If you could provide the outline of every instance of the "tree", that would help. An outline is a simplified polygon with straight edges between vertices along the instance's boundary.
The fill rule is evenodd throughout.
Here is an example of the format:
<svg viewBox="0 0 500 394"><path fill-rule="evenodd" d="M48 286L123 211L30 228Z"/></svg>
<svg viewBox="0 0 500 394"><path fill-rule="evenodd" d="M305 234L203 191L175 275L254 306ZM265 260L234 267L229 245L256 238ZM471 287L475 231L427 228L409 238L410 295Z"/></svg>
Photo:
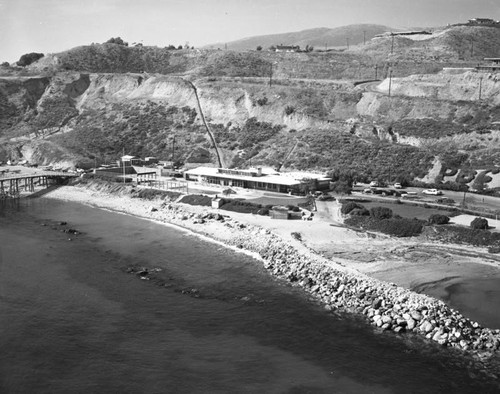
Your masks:
<svg viewBox="0 0 500 394"><path fill-rule="evenodd" d="M261 51L263 49L262 46L261 47L260 45L256 47L257 52L258 51Z"/></svg>
<svg viewBox="0 0 500 394"><path fill-rule="evenodd" d="M350 183L344 180L338 180L340 181L332 182L330 190L341 195L350 195L352 191L352 183Z"/></svg>
<svg viewBox="0 0 500 394"><path fill-rule="evenodd" d="M317 190L317 180L313 178L302 178L300 182L299 189L304 195L306 195L311 192L313 192Z"/></svg>
<svg viewBox="0 0 500 394"><path fill-rule="evenodd" d="M470 223L470 227L474 229L488 229L489 225L487 219L477 217Z"/></svg>
<svg viewBox="0 0 500 394"><path fill-rule="evenodd" d="M313 46L307 45L306 46L305 51L308 52L312 52L314 48Z"/></svg>
<svg viewBox="0 0 500 394"><path fill-rule="evenodd" d="M31 53L25 54L20 57L19 61L17 61L17 65L20 66L24 67L29 65L43 57L45 55L42 53L37 53L33 52Z"/></svg>
<svg viewBox="0 0 500 394"><path fill-rule="evenodd" d="M117 38L111 38L105 43L115 44L124 46L128 46L128 43L124 41L119 37L115 37Z"/></svg>

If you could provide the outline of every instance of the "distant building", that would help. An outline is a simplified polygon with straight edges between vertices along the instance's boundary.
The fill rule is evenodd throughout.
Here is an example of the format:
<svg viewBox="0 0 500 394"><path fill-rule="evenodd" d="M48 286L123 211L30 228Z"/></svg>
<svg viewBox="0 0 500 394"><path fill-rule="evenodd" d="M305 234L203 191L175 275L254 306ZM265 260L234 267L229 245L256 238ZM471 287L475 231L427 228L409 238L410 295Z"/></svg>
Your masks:
<svg viewBox="0 0 500 394"><path fill-rule="evenodd" d="M500 70L500 58L487 58L483 59L491 63L487 65L478 65L475 69L479 71L494 72L499 72Z"/></svg>
<svg viewBox="0 0 500 394"><path fill-rule="evenodd" d="M124 155L126 156L122 156L119 163L118 162L119 166L134 166L134 165L138 166L142 165L142 159L136 156L128 155Z"/></svg>
<svg viewBox="0 0 500 394"><path fill-rule="evenodd" d="M160 161L155 157L145 157L144 162L144 164L148 165L155 164L156 164Z"/></svg>
<svg viewBox="0 0 500 394"><path fill-rule="evenodd" d="M492 25L499 24L500 22L489 18L473 18L468 21L469 24L474 25Z"/></svg>
<svg viewBox="0 0 500 394"><path fill-rule="evenodd" d="M300 50L300 46L293 46L282 45L282 44L276 46L275 52L299 52Z"/></svg>
<svg viewBox="0 0 500 394"><path fill-rule="evenodd" d="M306 184L312 183L315 190L328 190L331 179L319 174L302 173L300 174L269 172L264 171L260 168L247 170L204 167L199 167L184 172L185 179L194 181L211 183L223 186L238 187L284 193L300 193Z"/></svg>

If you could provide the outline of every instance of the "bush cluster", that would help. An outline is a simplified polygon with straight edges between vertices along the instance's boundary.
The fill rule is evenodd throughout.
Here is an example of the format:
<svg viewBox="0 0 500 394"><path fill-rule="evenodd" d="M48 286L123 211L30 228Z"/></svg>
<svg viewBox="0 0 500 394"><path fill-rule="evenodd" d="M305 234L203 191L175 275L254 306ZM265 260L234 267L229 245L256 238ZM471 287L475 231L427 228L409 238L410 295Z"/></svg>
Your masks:
<svg viewBox="0 0 500 394"><path fill-rule="evenodd" d="M374 207L370 209L370 216L377 220L389 219L392 218L393 214L392 210L386 207Z"/></svg>
<svg viewBox="0 0 500 394"><path fill-rule="evenodd" d="M341 213L345 215L349 214L350 213L355 209L365 209L365 207L353 201L349 201L342 205L341 209Z"/></svg>
<svg viewBox="0 0 500 394"><path fill-rule="evenodd" d="M441 227L442 226L433 227L433 231L426 234L429 238L438 240L444 242L467 244L477 246L487 246L494 250L500 247L500 233L496 233L481 229L476 229L459 226L450 225Z"/></svg>
<svg viewBox="0 0 500 394"><path fill-rule="evenodd" d="M245 213L259 214L259 211L261 212L260 214L263 215L265 211L262 210L262 208L267 209L260 204L257 204L241 200L222 199L223 205L222 203L221 209L234 212Z"/></svg>
<svg viewBox="0 0 500 394"><path fill-rule="evenodd" d="M183 197L182 198L179 202L192 205L207 206L211 206L212 202L212 198L207 196L201 195L197 195L191 194L193 195L187 195Z"/></svg>
<svg viewBox="0 0 500 394"><path fill-rule="evenodd" d="M398 217L394 217L387 219L376 219L372 217L352 215L344 222L348 225L357 228L384 233L392 236L401 237L410 237L419 235L422 231L425 222L417 219L410 219Z"/></svg>
<svg viewBox="0 0 500 394"><path fill-rule="evenodd" d="M428 221L430 224L434 224L441 225L449 223L450 218L448 217L450 216L439 214L434 214L429 217Z"/></svg>
<svg viewBox="0 0 500 394"><path fill-rule="evenodd" d="M476 217L477 218L473 219L469 226L473 229L477 229L484 230L488 229L489 224L488 223L487 219Z"/></svg>

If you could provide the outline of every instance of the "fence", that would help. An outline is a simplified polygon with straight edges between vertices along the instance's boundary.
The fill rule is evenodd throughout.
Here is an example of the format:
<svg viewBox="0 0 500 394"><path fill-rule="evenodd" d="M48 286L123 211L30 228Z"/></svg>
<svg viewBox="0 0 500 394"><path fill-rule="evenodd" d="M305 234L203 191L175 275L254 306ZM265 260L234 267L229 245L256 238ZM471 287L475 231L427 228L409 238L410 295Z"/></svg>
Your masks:
<svg viewBox="0 0 500 394"><path fill-rule="evenodd" d="M188 194L189 189L188 188L188 182L184 181L169 181L148 180L140 182L142 187L155 189L164 190L176 191L182 193Z"/></svg>

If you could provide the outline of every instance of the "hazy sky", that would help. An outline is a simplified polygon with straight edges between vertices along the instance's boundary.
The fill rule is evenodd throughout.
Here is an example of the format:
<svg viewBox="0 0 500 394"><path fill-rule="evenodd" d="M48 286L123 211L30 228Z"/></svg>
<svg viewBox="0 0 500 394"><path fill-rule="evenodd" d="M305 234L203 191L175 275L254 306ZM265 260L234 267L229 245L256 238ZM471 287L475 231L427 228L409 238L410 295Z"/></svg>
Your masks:
<svg viewBox="0 0 500 394"><path fill-rule="evenodd" d="M218 42L227 42L251 36L297 31L317 27L336 27L360 23L380 24L396 28L441 26L450 23L463 22L475 17L500 19L500 0L0 0L0 61L17 61L22 54L30 52L55 53L77 46L103 42L118 36L130 43L141 42L145 45L156 45L162 47L170 44L183 45L187 42L196 47Z"/></svg>

